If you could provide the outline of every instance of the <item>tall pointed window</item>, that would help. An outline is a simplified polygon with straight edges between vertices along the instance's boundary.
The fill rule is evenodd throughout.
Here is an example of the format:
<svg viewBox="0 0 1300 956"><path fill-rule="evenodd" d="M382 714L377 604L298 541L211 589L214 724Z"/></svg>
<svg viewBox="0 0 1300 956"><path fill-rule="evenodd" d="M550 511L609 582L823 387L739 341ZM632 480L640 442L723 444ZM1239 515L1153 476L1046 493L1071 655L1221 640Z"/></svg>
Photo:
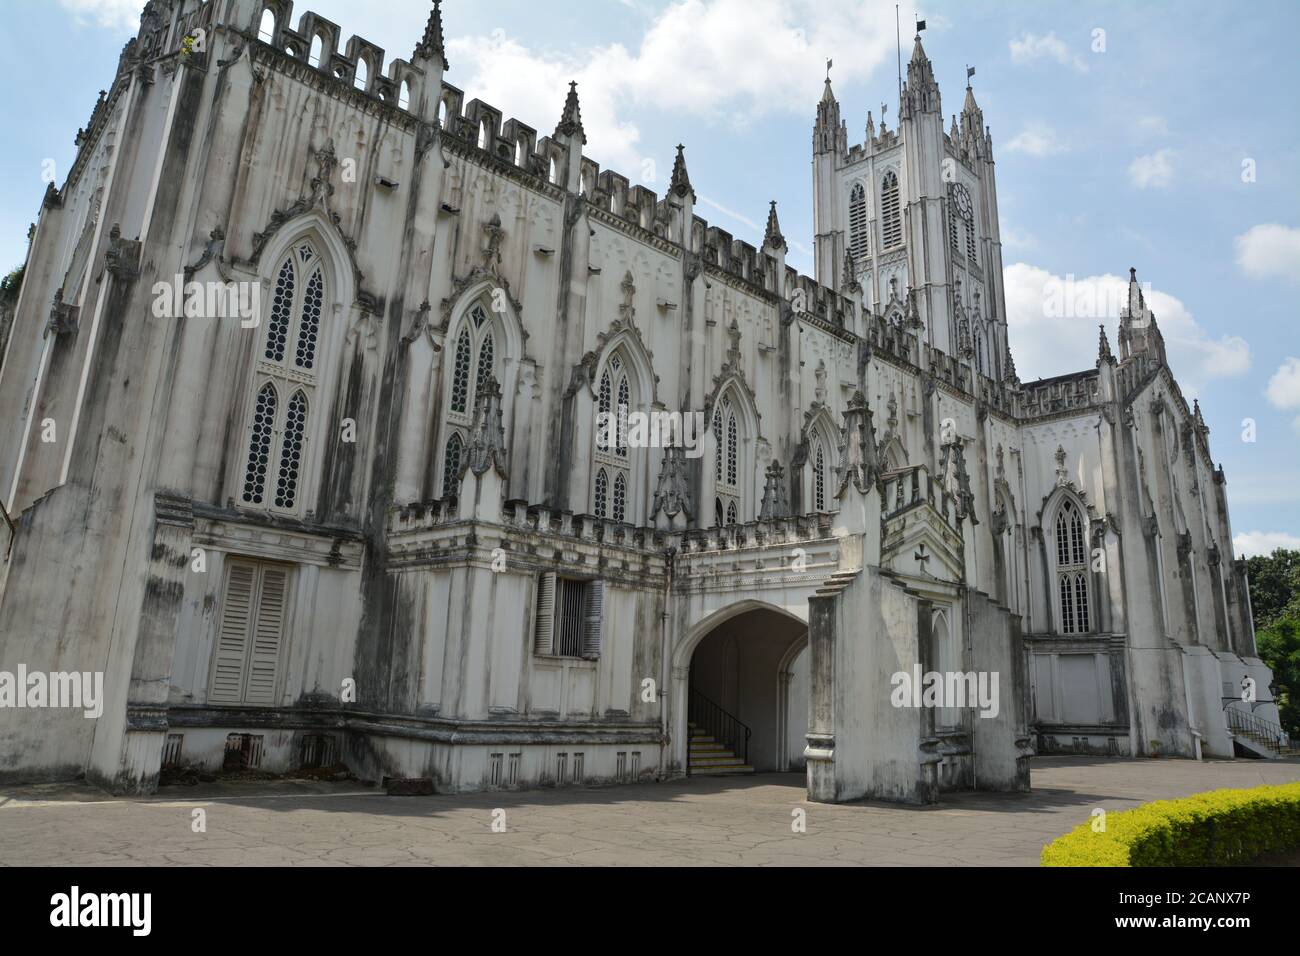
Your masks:
<svg viewBox="0 0 1300 956"><path fill-rule="evenodd" d="M247 453L240 501L245 505L290 513L299 511L310 436L309 421L316 384L323 315L327 292L323 264L312 242L302 240L291 249L276 270L264 337L257 355L254 398L247 430Z"/></svg>
<svg viewBox="0 0 1300 956"><path fill-rule="evenodd" d="M498 377L499 355L497 332L491 317L482 304L475 304L461 323L454 339L455 345L451 352L446 404L447 412L443 438L442 497L456 494L459 489L459 472L472 425L477 396L491 377Z"/></svg>
<svg viewBox="0 0 1300 956"><path fill-rule="evenodd" d="M825 510L826 498L825 492L826 486L826 458L821 440L816 438L814 446L813 463L813 497L815 510L820 512Z"/></svg>
<svg viewBox="0 0 1300 956"><path fill-rule="evenodd" d="M443 471L442 492L443 497L449 497L457 494L459 489L459 474L463 453L463 441L460 434L453 431L448 439L445 450Z"/></svg>
<svg viewBox="0 0 1300 956"><path fill-rule="evenodd" d="M849 250L852 257L857 260L864 257L868 254L867 227L867 216L865 191L861 183L856 183L851 190L849 206Z"/></svg>
<svg viewBox="0 0 1300 956"><path fill-rule="evenodd" d="M724 522L729 525L737 523L741 503L740 472L739 460L740 447L738 415L729 398L723 398L715 407L713 419L713 430L716 443L715 455L716 519L719 526Z"/></svg>
<svg viewBox="0 0 1300 956"><path fill-rule="evenodd" d="M1063 634L1086 633L1090 631L1090 613L1088 589L1088 552L1084 518L1074 500L1066 499L1057 514L1055 525L1057 588L1060 613L1060 629Z"/></svg>
<svg viewBox="0 0 1300 956"><path fill-rule="evenodd" d="M902 240L899 188L897 174L891 170L885 174L881 186L881 234L882 248L887 249L900 244Z"/></svg>
<svg viewBox="0 0 1300 956"><path fill-rule="evenodd" d="M619 522L630 521L628 503L632 483L631 458L628 440L628 417L631 413L634 384L632 368L623 350L619 348L611 356L601 374L597 389L596 417L593 466L596 470L596 480L593 485L592 512L595 516ZM605 475L602 492L600 475Z"/></svg>

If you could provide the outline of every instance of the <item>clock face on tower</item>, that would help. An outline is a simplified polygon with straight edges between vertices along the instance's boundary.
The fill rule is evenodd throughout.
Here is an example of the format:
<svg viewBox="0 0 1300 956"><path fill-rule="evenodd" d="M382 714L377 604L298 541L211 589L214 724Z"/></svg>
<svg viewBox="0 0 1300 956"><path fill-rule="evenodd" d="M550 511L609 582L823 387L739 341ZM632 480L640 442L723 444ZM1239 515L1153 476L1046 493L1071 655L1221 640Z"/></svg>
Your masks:
<svg viewBox="0 0 1300 956"><path fill-rule="evenodd" d="M973 208L969 193L963 185L957 184L954 188L954 193L956 205L959 212L964 220L971 221Z"/></svg>

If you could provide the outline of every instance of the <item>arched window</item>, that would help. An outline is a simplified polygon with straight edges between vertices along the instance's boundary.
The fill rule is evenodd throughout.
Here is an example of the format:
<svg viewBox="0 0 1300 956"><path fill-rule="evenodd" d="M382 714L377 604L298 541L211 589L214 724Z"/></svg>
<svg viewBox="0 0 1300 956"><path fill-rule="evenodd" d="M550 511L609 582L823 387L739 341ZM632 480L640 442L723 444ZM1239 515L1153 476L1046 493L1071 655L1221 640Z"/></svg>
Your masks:
<svg viewBox="0 0 1300 956"><path fill-rule="evenodd" d="M548 181L552 184L559 184L558 168L554 158L552 157L549 163Z"/></svg>
<svg viewBox="0 0 1300 956"><path fill-rule="evenodd" d="M986 358L985 327L981 324L977 324L973 336L973 340L976 370L981 373L988 375L988 370L985 365Z"/></svg>
<svg viewBox="0 0 1300 956"><path fill-rule="evenodd" d="M932 616L931 639L931 654L935 670L942 674L963 671L961 650L957 635L946 611L936 611ZM936 708L935 717L936 725L946 727L960 725L962 717L962 709L954 706L941 706Z"/></svg>
<svg viewBox="0 0 1300 956"><path fill-rule="evenodd" d="M593 508L598 517L607 517L608 494L608 475L605 469L601 468L597 472L594 484L594 495Z"/></svg>
<svg viewBox="0 0 1300 956"><path fill-rule="evenodd" d="M324 264L311 241L304 240L294 244L279 263L267 313L266 331L256 358L255 395L248 430L248 453L240 502L246 505L296 514L302 497L301 481L305 473L310 434L309 423L316 378L327 289ZM267 485L271 475L276 480L273 489Z"/></svg>
<svg viewBox="0 0 1300 956"><path fill-rule="evenodd" d="M524 167L524 154L523 143L522 140L515 143L514 164L517 167Z"/></svg>
<svg viewBox="0 0 1300 956"><path fill-rule="evenodd" d="M597 389L597 412L592 466L607 475L606 482L612 483L613 495L602 495L593 490L592 510L596 516L621 522L629 520L627 504L632 486L631 458L628 439L628 417L634 410L632 406L635 382L631 363L621 347L613 352L601 373Z"/></svg>
<svg viewBox="0 0 1300 956"><path fill-rule="evenodd" d="M459 486L459 473L464 445L460 434L453 431L446 443L444 458L442 493L443 498L458 494Z"/></svg>
<svg viewBox="0 0 1300 956"><path fill-rule="evenodd" d="M273 43L276 29L276 17L270 8L264 10L260 21L258 37L259 40L266 43Z"/></svg>
<svg viewBox="0 0 1300 956"><path fill-rule="evenodd" d="M477 149L488 149L488 130L486 120L480 123L477 141Z"/></svg>
<svg viewBox="0 0 1300 956"><path fill-rule="evenodd" d="M308 64L313 67L320 67L323 53L323 40L321 34L316 34L313 38L309 51Z"/></svg>
<svg viewBox="0 0 1300 956"><path fill-rule="evenodd" d="M242 498L245 503L259 505L263 503L266 478L269 466L271 446L278 402L275 387L271 382L266 382L257 394L251 428L246 473Z"/></svg>
<svg viewBox="0 0 1300 956"><path fill-rule="evenodd" d="M363 58L359 58L356 65L354 80L354 85L357 89L365 91L368 87L368 83L369 69L367 61Z"/></svg>
<svg viewBox="0 0 1300 956"><path fill-rule="evenodd" d="M716 440L715 459L715 481L721 484L723 476L723 462L725 455L725 450L723 438L723 427L722 406L720 403L715 409L712 425L712 430Z"/></svg>
<svg viewBox="0 0 1300 956"><path fill-rule="evenodd" d="M477 302L469 310L455 335L455 345L450 357L449 380L446 386L446 417L443 441L444 453L444 496L447 492L448 465L452 462L453 438L457 452L456 467L458 471L473 421L478 396L490 378L497 377L501 359L496 326L483 304ZM458 475L453 482L452 493L459 487Z"/></svg>
<svg viewBox="0 0 1300 956"><path fill-rule="evenodd" d="M630 392L627 375L623 374L620 379L618 390L618 416L617 441L615 451L620 458L628 458L628 414L631 410L630 403Z"/></svg>
<svg viewBox="0 0 1300 956"><path fill-rule="evenodd" d="M815 441L813 460L813 497L815 510L820 512L825 510L826 460L822 443L819 439Z"/></svg>
<svg viewBox="0 0 1300 956"><path fill-rule="evenodd" d="M733 411L729 411L727 418L727 452L726 483L731 486L735 486L737 481L738 436L736 416Z"/></svg>
<svg viewBox="0 0 1300 956"><path fill-rule="evenodd" d="M438 123L440 127L445 128L447 121L447 105L445 100L440 100L438 111Z"/></svg>
<svg viewBox="0 0 1300 956"><path fill-rule="evenodd" d="M967 254L970 260L974 263L978 264L978 253L973 215L965 223Z"/></svg>
<svg viewBox="0 0 1300 956"><path fill-rule="evenodd" d="M472 337L470 329L467 325L461 332L457 340L452 382L451 407L452 412L466 413L468 409L469 383L470 368L473 360L472 349Z"/></svg>
<svg viewBox="0 0 1300 956"><path fill-rule="evenodd" d="M410 82L403 78L399 91L398 106L400 110L409 111L410 103Z"/></svg>
<svg viewBox="0 0 1300 956"><path fill-rule="evenodd" d="M885 174L881 186L881 236L882 248L887 249L900 244L902 240L898 176L891 170Z"/></svg>
<svg viewBox="0 0 1300 956"><path fill-rule="evenodd" d="M720 502L719 512L725 511L728 524L734 524L741 505L740 468L740 453L739 416L730 399L725 397L715 405L713 420L713 431L715 439L715 481L717 496Z"/></svg>
<svg viewBox="0 0 1300 956"><path fill-rule="evenodd" d="M1055 531L1057 590L1060 613L1060 630L1063 634L1086 633L1090 631L1090 612L1088 589L1088 551L1084 517L1073 500L1066 499L1057 513Z"/></svg>
<svg viewBox="0 0 1300 956"><path fill-rule="evenodd" d="M626 517L627 482L625 473L619 472L614 483L613 507L611 518L616 522L624 522Z"/></svg>
<svg viewBox="0 0 1300 956"><path fill-rule="evenodd" d="M856 183L851 190L849 206L849 230L850 234L849 249L851 255L855 260L866 256L868 252L867 229L867 216L865 191L861 183Z"/></svg>
<svg viewBox="0 0 1300 956"><path fill-rule="evenodd" d="M308 409L306 395L299 389L292 397L286 410L275 501L276 508L290 510L294 508L297 498Z"/></svg>

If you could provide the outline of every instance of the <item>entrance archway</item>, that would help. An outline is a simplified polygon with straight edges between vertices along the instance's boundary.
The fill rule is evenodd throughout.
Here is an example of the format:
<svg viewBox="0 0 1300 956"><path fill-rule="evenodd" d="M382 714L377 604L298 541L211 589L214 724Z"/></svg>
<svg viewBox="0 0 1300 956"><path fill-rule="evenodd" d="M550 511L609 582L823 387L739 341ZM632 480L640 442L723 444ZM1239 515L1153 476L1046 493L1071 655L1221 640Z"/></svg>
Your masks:
<svg viewBox="0 0 1300 956"><path fill-rule="evenodd" d="M806 664L807 622L783 608L751 600L715 612L695 627L674 656L674 672L680 693L674 739L675 756L682 770L690 766L688 723L693 711L696 724L710 724L709 735L759 772L802 768L802 743L791 740L807 732L808 670ZM697 758L695 772L703 772L704 762Z"/></svg>

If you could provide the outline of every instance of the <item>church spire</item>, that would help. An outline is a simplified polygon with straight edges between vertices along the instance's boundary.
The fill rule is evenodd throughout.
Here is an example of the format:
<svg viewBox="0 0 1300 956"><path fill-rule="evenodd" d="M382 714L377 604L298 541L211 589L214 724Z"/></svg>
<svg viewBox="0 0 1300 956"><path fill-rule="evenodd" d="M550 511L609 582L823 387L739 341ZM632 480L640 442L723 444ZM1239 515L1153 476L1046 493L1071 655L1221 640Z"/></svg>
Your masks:
<svg viewBox="0 0 1300 956"><path fill-rule="evenodd" d="M413 60L425 59L431 60L437 57L442 66L444 73L449 67L445 54L445 45L440 5L442 0L433 0L433 4L422 39L416 47L413 56Z"/></svg>
<svg viewBox="0 0 1300 956"><path fill-rule="evenodd" d="M839 104L832 91L829 75L825 81L823 94L817 108L817 115L814 130L814 153L843 152L847 147L847 134L841 135L843 126ZM840 147L841 140L846 145Z"/></svg>
<svg viewBox="0 0 1300 956"><path fill-rule="evenodd" d="M902 92L902 102L900 106L900 120L905 119L915 113L937 112L941 115L942 111L938 86L935 80L931 63L924 51L919 32L915 40L912 56L907 66L907 79Z"/></svg>
<svg viewBox="0 0 1300 956"><path fill-rule="evenodd" d="M559 124L556 129L556 136L578 136L584 146L587 142L582 122L576 81L571 81L562 116Z"/></svg>
<svg viewBox="0 0 1300 956"><path fill-rule="evenodd" d="M1111 360L1113 359L1113 354L1110 347L1104 324L1099 325L1099 344L1098 363Z"/></svg>

